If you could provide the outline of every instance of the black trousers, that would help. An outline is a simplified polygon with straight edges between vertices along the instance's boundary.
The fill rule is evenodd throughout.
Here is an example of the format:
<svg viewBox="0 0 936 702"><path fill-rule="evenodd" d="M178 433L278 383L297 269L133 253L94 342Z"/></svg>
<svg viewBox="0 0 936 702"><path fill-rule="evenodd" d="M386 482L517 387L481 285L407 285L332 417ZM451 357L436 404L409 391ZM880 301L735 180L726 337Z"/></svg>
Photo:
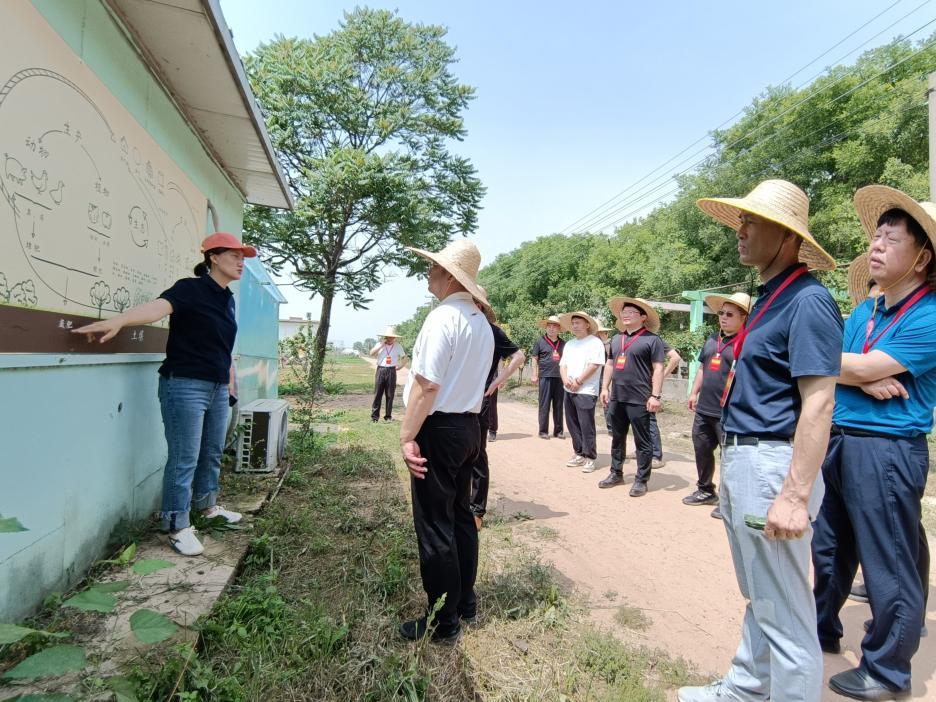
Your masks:
<svg viewBox="0 0 936 702"><path fill-rule="evenodd" d="M929 552L921 522L921 501L928 473L928 451L925 436L909 439L852 436L833 433L822 469L826 490L812 540L818 634L820 642L838 641L844 631L838 614L849 593L860 562L871 606L873 625L862 641L861 668L893 689L901 690L910 688L910 660L918 649L925 606L924 587L928 588Z"/></svg>
<svg viewBox="0 0 936 702"><path fill-rule="evenodd" d="M650 425L650 414L645 405L614 402L609 404L608 411L612 432L611 471L622 474L625 448L625 442L629 429L633 429L636 451L637 471L635 480L639 482L647 482L650 478L652 467L652 443Z"/></svg>
<svg viewBox="0 0 936 702"><path fill-rule="evenodd" d="M482 518L485 514L488 495L489 481L489 462L486 448L489 428L490 397L485 397L482 402L482 407L478 417L481 436L478 455L473 466L469 507L472 514Z"/></svg>
<svg viewBox="0 0 936 702"><path fill-rule="evenodd" d="M554 427L553 435L557 435L563 431L563 407L565 391L560 377L540 377L538 385L539 393L539 410L538 414L539 426L539 433L549 433L548 426L549 413L551 407Z"/></svg>
<svg viewBox="0 0 936 702"><path fill-rule="evenodd" d="M696 411L691 433L695 454L695 458L698 478L697 483L698 490L713 494L715 493L715 485L713 481L715 469L715 451L720 443L721 430L720 417L709 416Z"/></svg>
<svg viewBox="0 0 936 702"><path fill-rule="evenodd" d="M595 412L597 397L592 395L565 392L565 405L566 421L572 441L574 453L589 459L597 459Z"/></svg>
<svg viewBox="0 0 936 702"><path fill-rule="evenodd" d="M375 393L372 405L371 419L375 421L379 418L382 399L386 396L386 404L385 419L390 419L392 415L392 408L395 396L396 384L396 367L391 367L379 366L376 371L375 378Z"/></svg>
<svg viewBox="0 0 936 702"><path fill-rule="evenodd" d="M649 413L652 450L652 456L653 458L662 460L663 452L661 438L656 413Z"/></svg>
<svg viewBox="0 0 936 702"><path fill-rule="evenodd" d="M486 398L488 402L488 409L487 413L488 419L488 430L492 432L497 433L499 427L497 403L498 393L496 390L490 397Z"/></svg>
<svg viewBox="0 0 936 702"><path fill-rule="evenodd" d="M473 588L477 572L478 550L478 533L469 506L472 472L480 447L481 436L477 414L433 414L428 416L416 437L422 456L427 459L425 479L411 478L414 525L418 543L421 576L430 610L444 594L445 601L436 615L437 631L446 634L458 630L458 616L473 616L476 612L476 600Z"/></svg>

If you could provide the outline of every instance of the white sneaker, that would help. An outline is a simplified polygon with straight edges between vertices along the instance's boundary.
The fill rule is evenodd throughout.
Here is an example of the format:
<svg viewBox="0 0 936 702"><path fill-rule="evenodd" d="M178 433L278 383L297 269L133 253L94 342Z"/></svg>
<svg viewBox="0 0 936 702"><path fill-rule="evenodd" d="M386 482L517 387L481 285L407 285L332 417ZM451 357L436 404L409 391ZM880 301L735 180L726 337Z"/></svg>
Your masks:
<svg viewBox="0 0 936 702"><path fill-rule="evenodd" d="M683 687L678 689L677 694L677 699L681 702L740 702L740 698L729 691L723 680L719 680L706 686L692 687Z"/></svg>
<svg viewBox="0 0 936 702"><path fill-rule="evenodd" d="M586 459L580 455L576 455L565 464L569 467L574 467L581 466L585 463Z"/></svg>
<svg viewBox="0 0 936 702"><path fill-rule="evenodd" d="M666 464L666 460L654 458L651 462L651 467L654 469L658 469L664 467Z"/></svg>
<svg viewBox="0 0 936 702"><path fill-rule="evenodd" d="M227 510L217 504L209 509L210 510L202 515L207 519L211 519L217 517L222 517L227 522L233 524L240 522L242 518L242 514L234 511Z"/></svg>
<svg viewBox="0 0 936 702"><path fill-rule="evenodd" d="M583 465L581 469L583 473L591 473L595 471L597 467L594 460L586 460Z"/></svg>
<svg viewBox="0 0 936 702"><path fill-rule="evenodd" d="M177 531L169 533L168 537L170 545L179 553L186 556L197 556L204 552L204 547L196 536L194 528L190 526Z"/></svg>

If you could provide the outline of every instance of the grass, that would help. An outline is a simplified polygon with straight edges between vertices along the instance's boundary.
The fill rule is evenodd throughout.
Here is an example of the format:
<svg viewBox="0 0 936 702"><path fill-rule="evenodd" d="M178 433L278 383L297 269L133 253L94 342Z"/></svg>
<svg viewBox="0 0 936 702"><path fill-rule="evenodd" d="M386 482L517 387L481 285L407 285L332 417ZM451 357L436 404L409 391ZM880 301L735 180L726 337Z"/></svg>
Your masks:
<svg viewBox="0 0 936 702"><path fill-rule="evenodd" d="M291 457L292 468L276 501L263 511L254 525L254 539L237 578L208 617L201 621L202 647L160 647L135 663L132 673L140 699L207 700L454 700L665 700L663 689L688 680L687 667L657 651L632 648L587 624L588 612L575 594L561 591L549 566L513 533L520 521L492 516L484 528L478 580L479 624L468 629L455 649L403 642L395 630L400 620L421 614L425 606L403 468L397 450L398 423L371 424L367 408L344 407L324 413L320 421L339 424L347 431L317 436L311 447Z"/></svg>

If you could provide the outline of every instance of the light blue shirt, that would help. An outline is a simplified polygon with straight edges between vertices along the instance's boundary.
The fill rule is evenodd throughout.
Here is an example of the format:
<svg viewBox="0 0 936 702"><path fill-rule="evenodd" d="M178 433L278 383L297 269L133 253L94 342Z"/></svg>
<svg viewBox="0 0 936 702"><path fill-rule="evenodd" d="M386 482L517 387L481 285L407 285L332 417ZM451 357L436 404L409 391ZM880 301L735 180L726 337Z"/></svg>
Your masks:
<svg viewBox="0 0 936 702"><path fill-rule="evenodd" d="M905 437L911 437L930 432L933 426L933 411L936 404L936 293L931 292L920 300L907 312L873 345L872 350L884 352L908 370L896 377L909 394L909 399L897 398L877 400L857 387L837 385L833 423L843 426ZM846 322L843 351L847 353L861 353L865 341L867 324L873 309L873 300L869 299L858 306ZM872 335L873 340L889 323L912 294L886 310L880 301Z"/></svg>

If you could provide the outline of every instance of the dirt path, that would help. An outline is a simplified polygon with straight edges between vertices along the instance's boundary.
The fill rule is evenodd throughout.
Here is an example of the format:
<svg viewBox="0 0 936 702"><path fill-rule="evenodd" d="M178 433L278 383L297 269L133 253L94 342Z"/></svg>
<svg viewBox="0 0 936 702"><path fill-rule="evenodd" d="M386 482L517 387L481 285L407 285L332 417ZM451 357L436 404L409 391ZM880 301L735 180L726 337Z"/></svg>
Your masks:
<svg viewBox="0 0 936 702"><path fill-rule="evenodd" d="M499 403L500 426L497 441L488 446L491 465L491 509L507 517L520 513L531 516L531 528L524 531L564 577L588 598L595 621L614 629L623 639L662 649L693 662L700 670L720 674L726 671L738 642L744 603L737 588L723 523L710 517L710 508L682 506L680 499L694 489L695 467L690 455L670 452L668 445L685 447L687 442L667 440L668 430L663 426L666 467L653 472L649 493L641 499L629 498L627 485L603 491L596 486L610 464L610 437L598 435L599 471L588 475L563 465L572 455L571 440L541 440L536 435L536 408L528 404L502 399ZM936 594L931 590L928 618L931 635L924 639L914 661L914 698L936 700ZM863 621L871 615L867 605L848 601L842 615L846 633L841 656L825 655L825 677L857 665ZM648 629L637 632L614 623L615 612L624 604L641 609L651 621ZM826 688L822 700L844 700ZM627 471L636 468L633 459L624 465L628 483Z"/></svg>

